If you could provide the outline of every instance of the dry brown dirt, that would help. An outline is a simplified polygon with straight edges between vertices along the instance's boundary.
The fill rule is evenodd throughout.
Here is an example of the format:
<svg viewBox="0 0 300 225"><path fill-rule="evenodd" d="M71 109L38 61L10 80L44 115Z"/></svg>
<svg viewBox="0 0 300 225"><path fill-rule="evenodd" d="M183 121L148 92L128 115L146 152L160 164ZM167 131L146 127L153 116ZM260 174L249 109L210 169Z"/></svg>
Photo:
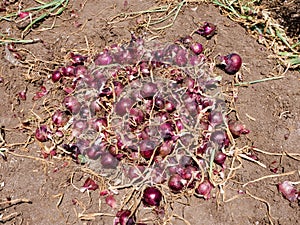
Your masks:
<svg viewBox="0 0 300 225"><path fill-rule="evenodd" d="M209 224L213 225L238 224L271 224L268 217L268 209L273 223L279 225L291 225L300 223L299 204L287 202L277 190L277 184L285 180L299 181L299 173L287 176L267 178L242 187L244 183L264 176L299 171L299 158L271 155L280 152L300 153L299 139L300 135L300 88L299 73L295 71L287 71L283 79L265 82L237 88L238 99L235 105L238 117L251 130L250 134L241 138L238 142L238 147L254 146L270 154L256 152L258 159L266 168L246 160L242 160L242 164L226 188L224 200L216 197L207 201L192 196L189 206L177 205L173 210L194 225ZM38 91L41 82L49 89L54 86L47 76L55 66L62 65L67 51L74 50L80 51L87 48L87 42L92 46L95 52L100 51L104 46L130 39L130 31L136 24L136 19L130 19L107 25L106 20L123 11L135 11L144 10L158 3L151 1L129 1L129 5L124 8L123 1L83 1L72 1L63 14L56 19L54 27L48 30L31 32L26 38L41 38L44 42L21 46L25 55L29 53L35 56L36 63L42 68L43 61L53 62L47 64L48 70L40 72L13 65L5 59L4 45L0 47L2 53L0 61L0 76L4 78L4 82L0 84L0 124L5 130L5 141L9 144L26 142L35 130L22 127L20 122L32 117L37 121L47 114L42 105L42 101L32 102L33 94ZM81 166L69 160L42 158L40 152L43 147L31 138L27 147L10 147L13 154L7 154L7 162L0 157L0 202L12 199L27 199L31 202L0 206L0 216L13 216L5 224L90 224L112 224L113 218L108 216L96 216L94 220L84 221L78 219L78 214L84 212L88 213L107 212L112 214L116 212L105 205L104 198L99 196L99 192L82 193L75 187L81 187L84 181L89 175L81 170ZM271 53L246 32L244 28L220 14L219 9L211 5L186 5L172 27L166 29L159 39L170 42L193 31L198 24L208 20L218 26L218 34L208 41L201 37L196 37L207 47L214 47L211 56L233 52L239 53L243 59L242 77L244 81L251 81L277 75L280 69L274 59L267 56ZM1 20L0 33L4 33L8 28L17 35L20 31L12 24ZM215 73L223 75L223 84L233 82L234 76L226 75L221 69L216 69ZM28 94L26 102L18 100L18 93L26 88ZM58 95L49 105L58 106L61 100ZM53 19L43 21L42 27L51 27ZM256 198L245 194L237 195L238 190L247 191ZM174 220L170 224L184 224L181 220ZM32 1L23 0L24 6L30 5ZM74 10L79 17L70 17ZM272 168L279 168L277 173L271 172ZM81 27L75 27L74 23L82 23ZM74 204L75 200L82 203Z"/></svg>

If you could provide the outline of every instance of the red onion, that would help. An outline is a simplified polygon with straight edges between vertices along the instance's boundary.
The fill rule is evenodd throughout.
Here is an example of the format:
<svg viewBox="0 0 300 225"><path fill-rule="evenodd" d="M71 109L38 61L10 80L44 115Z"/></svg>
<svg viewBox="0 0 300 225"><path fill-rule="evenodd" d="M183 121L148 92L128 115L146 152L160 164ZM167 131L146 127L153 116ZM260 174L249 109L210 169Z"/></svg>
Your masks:
<svg viewBox="0 0 300 225"><path fill-rule="evenodd" d="M101 158L101 163L103 168L108 169L116 169L116 166L117 168L119 162L113 155L108 152L106 153L104 153Z"/></svg>
<svg viewBox="0 0 300 225"><path fill-rule="evenodd" d="M211 141L219 145L219 146L223 146L227 138L225 131L221 130L216 130L218 131L214 131L211 135L210 137L210 141Z"/></svg>
<svg viewBox="0 0 300 225"><path fill-rule="evenodd" d="M124 86L121 82L115 81L113 82L114 88L114 92L116 96L118 96L122 93Z"/></svg>
<svg viewBox="0 0 300 225"><path fill-rule="evenodd" d="M287 199L292 202L296 201L297 199L300 200L300 194L292 184L292 183L288 181L284 181L284 182L278 184L278 188L279 192L281 192L283 196Z"/></svg>
<svg viewBox="0 0 300 225"><path fill-rule="evenodd" d="M199 185L196 190L196 193L203 196L204 198L204 199L208 200L210 197L211 190L213 189L213 186L211 182L206 178L205 178L203 182L199 184Z"/></svg>
<svg viewBox="0 0 300 225"><path fill-rule="evenodd" d="M177 174L173 174L169 179L168 184L169 188L174 191L177 192L181 191L184 187L184 180L181 176Z"/></svg>
<svg viewBox="0 0 300 225"><path fill-rule="evenodd" d="M77 114L80 110L81 106L76 97L72 96L66 96L63 103L64 103L64 104L69 111L73 114Z"/></svg>
<svg viewBox="0 0 300 225"><path fill-rule="evenodd" d="M81 56L83 55L71 53L70 55L71 57L72 63L73 61L73 65L83 65L84 63L87 59L87 57L85 56Z"/></svg>
<svg viewBox="0 0 300 225"><path fill-rule="evenodd" d="M98 184L96 184L96 183L93 179L89 178L87 178L85 182L84 183L84 184L80 190L82 191L80 192L83 192L87 190L93 190L93 191L99 188Z"/></svg>
<svg viewBox="0 0 300 225"><path fill-rule="evenodd" d="M114 209L117 208L117 204L115 199L113 195L110 195L106 197L105 200L106 204L107 204L112 208Z"/></svg>
<svg viewBox="0 0 300 225"><path fill-rule="evenodd" d="M145 205L152 206L159 206L162 199L162 194L159 189L158 189L155 187L148 187L144 190L143 195L143 199L142 199Z"/></svg>
<svg viewBox="0 0 300 225"><path fill-rule="evenodd" d="M239 55L235 53L231 53L231 54L225 56L221 56L220 58L222 62L225 66L224 71L229 74L234 74L240 70L242 64L242 60L240 56Z"/></svg>
<svg viewBox="0 0 300 225"><path fill-rule="evenodd" d="M124 97L122 98L116 103L115 108L115 112L120 116L124 116L127 112L133 105L134 104L133 100L127 97Z"/></svg>
<svg viewBox="0 0 300 225"><path fill-rule="evenodd" d="M18 16L22 19L23 19L29 16L30 13L28 12L20 12L22 11L18 12Z"/></svg>
<svg viewBox="0 0 300 225"><path fill-rule="evenodd" d="M140 109L135 108L131 108L129 111L130 118L132 119L135 124L136 125L140 125L144 120L144 114L142 110Z"/></svg>
<svg viewBox="0 0 300 225"><path fill-rule="evenodd" d="M61 74L64 76L75 76L75 66L65 66L67 67L62 67L60 70Z"/></svg>
<svg viewBox="0 0 300 225"><path fill-rule="evenodd" d="M142 157L146 159L150 159L152 156L154 152L155 147L156 147L154 142L149 140L142 140L139 144L140 149L140 153Z"/></svg>
<svg viewBox="0 0 300 225"><path fill-rule="evenodd" d="M197 30L196 33L201 34L199 35L203 36L207 38L211 38L214 35L216 30L216 26L215 25L211 23L205 22L204 25Z"/></svg>
<svg viewBox="0 0 300 225"><path fill-rule="evenodd" d="M230 131L232 134L234 138L236 138L240 137L241 134L246 134L250 133L250 130L246 129L244 125L237 121L232 121L232 120L228 122L228 126Z"/></svg>
<svg viewBox="0 0 300 225"><path fill-rule="evenodd" d="M181 171L180 176L184 179L189 181L190 180L193 178L193 173L195 173L199 170L196 167L189 165Z"/></svg>
<svg viewBox="0 0 300 225"><path fill-rule="evenodd" d="M163 158L170 154L174 149L174 141L171 140L167 140L163 142L159 148L158 151L159 156L163 157Z"/></svg>
<svg viewBox="0 0 300 225"><path fill-rule="evenodd" d="M153 96L157 93L158 89L156 84L152 83L147 83L143 85L141 89L141 93L140 91L142 97L145 98L153 98Z"/></svg>
<svg viewBox="0 0 300 225"><path fill-rule="evenodd" d="M41 142L45 142L45 141L49 140L50 135L51 133L47 126L46 125L42 125L36 129L35 134L36 139Z"/></svg>
<svg viewBox="0 0 300 225"><path fill-rule="evenodd" d="M128 171L128 177L131 179L133 179L141 176L143 173L145 169L145 167L141 165L140 166L138 165L136 166L131 166Z"/></svg>
<svg viewBox="0 0 300 225"><path fill-rule="evenodd" d="M59 108L58 110L56 110L52 116L52 120L54 124L60 127L65 125L68 121L69 120L67 115L63 110L62 112Z"/></svg>
<svg viewBox="0 0 300 225"><path fill-rule="evenodd" d="M109 65L112 61L113 60L111 56L108 52L107 49L106 51L98 55L95 60L95 64L98 65Z"/></svg>
<svg viewBox="0 0 300 225"><path fill-rule="evenodd" d="M208 144L209 143L205 142L203 143L197 148L196 153L198 155L202 155L206 152L208 145Z"/></svg>
<svg viewBox="0 0 300 225"><path fill-rule="evenodd" d="M80 65L76 67L74 71L74 76L77 77L84 77L87 73L88 71L86 67L82 65Z"/></svg>
<svg viewBox="0 0 300 225"><path fill-rule="evenodd" d="M62 75L60 71L59 70L55 70L52 74L51 78L54 83L58 82L62 77Z"/></svg>
<svg viewBox="0 0 300 225"><path fill-rule="evenodd" d="M84 120L78 120L74 122L72 128L72 135L75 137L79 137L83 132L84 131L88 128L88 125L86 121Z"/></svg>
<svg viewBox="0 0 300 225"><path fill-rule="evenodd" d="M201 43L200 43L197 42L192 44L191 43L190 48L193 52L194 53L197 55L200 55L198 54L202 53L203 49L203 47Z"/></svg>
<svg viewBox="0 0 300 225"><path fill-rule="evenodd" d="M215 154L214 161L215 163L219 165L223 166L227 156L223 152L219 151Z"/></svg>
<svg viewBox="0 0 300 225"><path fill-rule="evenodd" d="M186 65L187 63L187 54L186 50L182 49L180 49L177 53L175 57L175 63L179 66L181 67Z"/></svg>
<svg viewBox="0 0 300 225"><path fill-rule="evenodd" d="M24 90L20 92L19 91L18 95L20 99L25 101L26 99L26 90Z"/></svg>
<svg viewBox="0 0 300 225"><path fill-rule="evenodd" d="M161 110L162 109L165 107L165 100L161 97L157 96L156 98L155 96L154 103L156 108Z"/></svg>
<svg viewBox="0 0 300 225"><path fill-rule="evenodd" d="M209 121L211 126L213 127L223 124L224 120L223 122L223 117L222 112L218 111L213 111L209 114L208 119Z"/></svg>
<svg viewBox="0 0 300 225"><path fill-rule="evenodd" d="M136 224L135 221L134 215L130 217L131 213L131 211L129 210L122 210L117 212L116 217L117 217L114 222L114 225L119 225L117 224L124 225L132 225Z"/></svg>
<svg viewBox="0 0 300 225"><path fill-rule="evenodd" d="M85 150L85 154L87 155L89 159L96 160L104 153L98 149L94 146L92 146Z"/></svg>
<svg viewBox="0 0 300 225"><path fill-rule="evenodd" d="M187 36L183 38L181 38L181 42L184 44L190 44L193 40L193 38L192 37L188 35L189 36Z"/></svg>
<svg viewBox="0 0 300 225"><path fill-rule="evenodd" d="M173 124L170 122L166 122L162 124L161 124L159 128L160 128L159 130L162 138L164 139L168 139L172 137L173 135L174 137L174 130L175 132Z"/></svg>
<svg viewBox="0 0 300 225"><path fill-rule="evenodd" d="M103 117L104 118L99 118L93 121L92 124L94 129L98 132L101 130L102 130L103 127L107 127L107 119Z"/></svg>
<svg viewBox="0 0 300 225"><path fill-rule="evenodd" d="M176 110L176 106L174 102L176 101L174 100L168 100L167 102L166 100L165 107L166 111L170 113L171 113Z"/></svg>

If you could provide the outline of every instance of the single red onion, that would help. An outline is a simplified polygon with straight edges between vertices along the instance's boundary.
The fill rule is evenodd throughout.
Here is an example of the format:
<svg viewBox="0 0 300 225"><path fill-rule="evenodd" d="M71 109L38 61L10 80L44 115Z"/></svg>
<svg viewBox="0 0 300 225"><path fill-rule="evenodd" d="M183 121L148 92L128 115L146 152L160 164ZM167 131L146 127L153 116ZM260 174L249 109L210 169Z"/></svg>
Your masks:
<svg viewBox="0 0 300 225"><path fill-rule="evenodd" d="M137 108L131 108L129 111L130 118L132 119L135 124L135 125L139 125L143 122L145 118L144 114L142 110Z"/></svg>
<svg viewBox="0 0 300 225"><path fill-rule="evenodd" d="M116 166L117 168L119 162L113 155L108 152L106 153L104 153L101 157L101 163L103 168L108 169L116 169Z"/></svg>
<svg viewBox="0 0 300 225"><path fill-rule="evenodd" d="M45 141L49 140L50 134L51 136L51 131L49 129L46 125L42 125L36 129L35 134L36 139L41 142L45 142Z"/></svg>
<svg viewBox="0 0 300 225"><path fill-rule="evenodd" d="M164 98L157 96L156 96L154 100L154 104L156 108L160 110L164 108L165 106L165 102Z"/></svg>
<svg viewBox="0 0 300 225"><path fill-rule="evenodd" d="M89 159L96 160L104 153L98 149L94 146L91 146L93 147L89 147L88 149L85 150L86 157L87 155Z"/></svg>
<svg viewBox="0 0 300 225"><path fill-rule="evenodd" d="M168 184L169 188L173 191L178 192L182 190L183 190L184 186L184 180L181 176L177 174L173 174L169 179Z"/></svg>
<svg viewBox="0 0 300 225"><path fill-rule="evenodd" d="M74 122L72 128L72 135L75 137L79 137L88 127L87 121L83 120L78 120Z"/></svg>
<svg viewBox="0 0 300 225"><path fill-rule="evenodd" d="M83 65L84 63L85 61L86 63L87 57L85 56L81 56L83 55L77 54L72 53L70 54L71 60L73 63L73 65L77 66L78 65Z"/></svg>
<svg viewBox="0 0 300 225"><path fill-rule="evenodd" d="M181 119L176 119L175 122L176 127L178 131L183 131L181 130L185 129L184 123L183 123Z"/></svg>
<svg viewBox="0 0 300 225"><path fill-rule="evenodd" d="M78 65L74 70L74 76L77 77L82 77L86 76L88 71L87 69L88 68L82 65Z"/></svg>
<svg viewBox="0 0 300 225"><path fill-rule="evenodd" d="M193 174L197 172L199 170L194 166L189 165L181 171L180 176L184 179L189 181L193 178Z"/></svg>
<svg viewBox="0 0 300 225"><path fill-rule="evenodd" d="M188 61L187 57L187 53L186 50L182 49L180 49L177 53L175 57L175 61L176 65L180 66L181 67L186 65Z"/></svg>
<svg viewBox="0 0 300 225"><path fill-rule="evenodd" d="M293 202L297 200L297 199L300 200L300 192L294 187L290 181L285 181L283 182L278 184L278 189L280 193L282 193L283 196L291 202Z"/></svg>
<svg viewBox="0 0 300 225"><path fill-rule="evenodd" d="M215 163L219 165L223 166L227 156L223 152L219 151L215 154L214 161Z"/></svg>
<svg viewBox="0 0 300 225"><path fill-rule="evenodd" d="M135 166L131 166L128 171L128 177L131 179L133 179L141 176L145 170L145 166L139 165Z"/></svg>
<svg viewBox="0 0 300 225"><path fill-rule="evenodd" d="M218 111L213 111L209 114L208 118L210 125L213 127L223 124L224 120L223 122L223 117L222 112Z"/></svg>
<svg viewBox="0 0 300 225"><path fill-rule="evenodd" d="M154 153L155 147L156 147L154 142L149 140L142 140L139 144L140 152L141 156L146 159L147 159L147 160L151 158Z"/></svg>
<svg viewBox="0 0 300 225"><path fill-rule="evenodd" d="M80 110L81 106L76 97L72 96L66 96L63 102L67 109L73 114L77 114Z"/></svg>
<svg viewBox="0 0 300 225"><path fill-rule="evenodd" d="M165 110L170 113L174 112L176 109L176 107L175 100L167 100L165 104Z"/></svg>
<svg viewBox="0 0 300 225"><path fill-rule="evenodd" d="M153 97L157 92L158 90L157 85L151 82L144 84L141 89L140 93L143 98L153 98Z"/></svg>
<svg viewBox="0 0 300 225"><path fill-rule="evenodd" d="M240 137L241 134L246 134L250 133L250 130L249 130L244 127L246 126L241 123L237 121L232 121L232 120L228 122L228 126L230 131L232 134L234 138L236 138Z"/></svg>
<svg viewBox="0 0 300 225"><path fill-rule="evenodd" d="M95 61L95 65L108 65L112 62L113 58L112 57L108 52L107 50L105 51L102 53L101 53L96 57Z"/></svg>
<svg viewBox="0 0 300 225"><path fill-rule="evenodd" d="M232 53L225 56L222 56L220 57L221 61L222 64L226 66L225 67L224 69L226 73L230 74L234 74L240 70L242 64L242 60L240 56L239 55L235 53Z"/></svg>
<svg viewBox="0 0 300 225"><path fill-rule="evenodd" d="M56 110L52 116L52 120L55 125L60 127L65 125L68 121L69 120L67 115L63 110L62 112L59 108L58 110Z"/></svg>
<svg viewBox="0 0 300 225"><path fill-rule="evenodd" d="M200 55L198 54L202 53L203 49L203 47L201 43L195 42L196 43L192 43L190 46L190 48L193 52L194 53L197 55Z"/></svg>
<svg viewBox="0 0 300 225"><path fill-rule="evenodd" d="M159 132L160 132L162 138L164 139L168 139L172 137L173 136L174 136L175 129L174 128L173 124L170 122L166 122L162 124L161 124L159 128Z"/></svg>
<svg viewBox="0 0 300 225"><path fill-rule="evenodd" d="M145 205L150 206L159 206L162 199L162 194L160 190L158 188L154 187L148 187L144 190L143 194L143 198L142 199Z"/></svg>
<svg viewBox="0 0 300 225"><path fill-rule="evenodd" d="M60 73L64 76L75 76L75 66L68 66L60 68Z"/></svg>
<svg viewBox="0 0 300 225"><path fill-rule="evenodd" d="M208 200L210 197L211 191L213 188L213 186L211 182L206 178L205 178L203 182L199 184L199 185L196 189L196 193L203 196L204 198L204 199Z"/></svg>
<svg viewBox="0 0 300 225"><path fill-rule="evenodd" d="M107 127L108 123L107 125L107 119L104 117L100 118L98 118L92 121L92 125L94 129L98 132L102 130L102 128L103 128Z"/></svg>
<svg viewBox="0 0 300 225"><path fill-rule="evenodd" d="M196 32L197 33L202 36L207 37L205 38L210 38L214 35L216 31L216 27L215 25L211 23L205 22L203 26L199 28Z"/></svg>
<svg viewBox="0 0 300 225"><path fill-rule="evenodd" d="M210 137L210 141L211 141L219 145L219 146L223 146L228 138L225 132L226 131L220 130L216 130L218 131L214 131L211 135Z"/></svg>
<svg viewBox="0 0 300 225"><path fill-rule="evenodd" d="M163 158L170 154L171 154L174 149L174 141L172 140L167 140L163 142L159 148L158 151L159 156L163 157Z"/></svg>
<svg viewBox="0 0 300 225"><path fill-rule="evenodd" d="M135 223L135 219L134 215L130 216L131 215L131 211L129 210L121 210L117 212L115 220L113 225L119 225L117 224L124 225L133 225L137 223Z"/></svg>
<svg viewBox="0 0 300 225"><path fill-rule="evenodd" d="M127 97L124 97L122 98L117 102L115 106L115 110L116 114L118 114L120 116L124 116L127 112L133 105L134 103L132 99Z"/></svg>
<svg viewBox="0 0 300 225"><path fill-rule="evenodd" d="M60 71L59 70L55 70L52 74L51 78L54 83L58 82L62 77L62 75Z"/></svg>
<svg viewBox="0 0 300 225"><path fill-rule="evenodd" d="M122 92L124 88L124 86L121 82L117 81L115 81L113 82L114 88L114 92L116 96L119 96Z"/></svg>
<svg viewBox="0 0 300 225"><path fill-rule="evenodd" d="M192 37L188 35L189 36L187 36L183 38L181 38L181 42L184 44L190 44L193 40L193 38Z"/></svg>

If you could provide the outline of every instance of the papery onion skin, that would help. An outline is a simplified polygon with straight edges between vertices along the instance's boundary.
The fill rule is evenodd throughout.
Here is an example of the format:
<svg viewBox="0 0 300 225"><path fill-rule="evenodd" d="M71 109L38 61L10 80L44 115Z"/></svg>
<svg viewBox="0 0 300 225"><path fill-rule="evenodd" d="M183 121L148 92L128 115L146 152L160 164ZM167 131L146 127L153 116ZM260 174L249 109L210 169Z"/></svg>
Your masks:
<svg viewBox="0 0 300 225"><path fill-rule="evenodd" d="M281 192L283 196L291 202L293 202L297 200L298 198L300 201L300 191L296 191L298 190L288 181L284 181L284 182L278 184L278 188L279 192Z"/></svg>

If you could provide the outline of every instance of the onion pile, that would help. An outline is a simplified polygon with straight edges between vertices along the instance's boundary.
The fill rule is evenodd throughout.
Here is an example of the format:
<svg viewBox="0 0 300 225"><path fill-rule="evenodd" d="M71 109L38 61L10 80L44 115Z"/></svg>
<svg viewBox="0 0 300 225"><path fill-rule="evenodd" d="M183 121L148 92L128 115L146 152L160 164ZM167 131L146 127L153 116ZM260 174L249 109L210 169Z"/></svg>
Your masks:
<svg viewBox="0 0 300 225"><path fill-rule="evenodd" d="M114 186L114 181L118 179L119 185L134 184L138 187L147 185L141 198L145 206L160 208L164 198L161 189L154 185L166 184L170 191L176 194L192 190L196 195L205 199L209 199L215 184L211 180L212 175L219 179L224 170L227 157L225 149L230 145L230 140L226 132L228 122L226 117L222 93L218 88L220 79L214 75L209 59L203 54L203 45L193 40L191 36L183 37L171 44L157 44L147 47L142 38L138 38L133 35L130 43L121 45L117 44L107 47L100 53L93 58L71 53L69 64L54 71L51 78L53 82L62 85L66 95L62 103L63 109L56 110L51 117L55 128L64 134L63 126L71 126L72 132L68 133L76 140L71 144L63 144L62 148L78 163L86 163L95 171L109 178L114 177L110 186ZM118 212L115 220L116 224L135 224L134 214L129 210L125 209ZM250 132L242 125L231 121L229 128L234 138ZM40 141L48 141L53 133L43 124L36 131L36 138ZM215 34L215 26L206 22L196 33L200 34L208 38ZM83 190L93 190L97 188L89 179ZM235 66L231 65L224 69L232 73L239 69L240 65ZM236 56L232 54L223 60L236 62ZM112 195L107 201L113 199Z"/></svg>

